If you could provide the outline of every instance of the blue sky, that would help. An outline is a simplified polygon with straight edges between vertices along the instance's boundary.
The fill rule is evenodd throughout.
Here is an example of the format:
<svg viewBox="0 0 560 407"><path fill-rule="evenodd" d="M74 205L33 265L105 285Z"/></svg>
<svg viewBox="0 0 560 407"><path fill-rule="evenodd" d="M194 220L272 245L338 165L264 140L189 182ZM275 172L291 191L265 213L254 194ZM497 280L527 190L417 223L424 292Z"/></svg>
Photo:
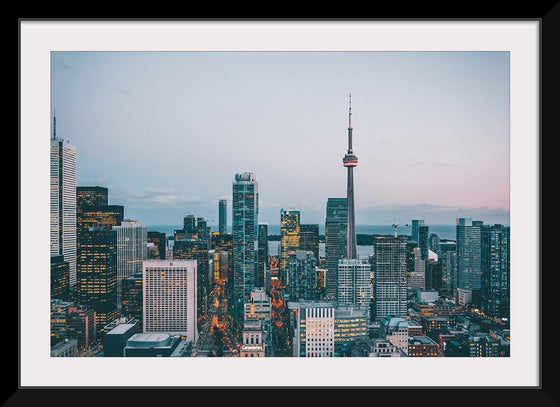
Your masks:
<svg viewBox="0 0 560 407"><path fill-rule="evenodd" d="M219 198L228 198L231 218L231 187L235 172L253 171L259 183L260 221L278 225L281 208L300 209L302 223L324 223L326 201L330 197L346 196L346 172L341 163L347 147L348 95L352 94L353 147L360 161L354 173L357 224L409 223L411 219L424 219L430 224L451 224L458 217L470 217L490 223L509 223L509 52L164 52L51 52L51 107L56 111L57 134L77 147L77 185L99 185L109 188L109 203L125 205L125 216L147 224L181 224L183 216L190 213L207 218L211 224L217 222Z"/></svg>

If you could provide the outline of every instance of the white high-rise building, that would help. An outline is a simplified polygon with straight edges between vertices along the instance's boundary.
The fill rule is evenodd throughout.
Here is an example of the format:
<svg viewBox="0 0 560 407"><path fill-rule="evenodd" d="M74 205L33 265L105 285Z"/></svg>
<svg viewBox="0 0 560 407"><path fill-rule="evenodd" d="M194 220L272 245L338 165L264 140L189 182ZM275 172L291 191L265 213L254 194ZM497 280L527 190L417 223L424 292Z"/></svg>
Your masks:
<svg viewBox="0 0 560 407"><path fill-rule="evenodd" d="M197 260L145 260L143 264L143 328L145 333L157 332L182 335L194 343L198 339L197 322Z"/></svg>
<svg viewBox="0 0 560 407"><path fill-rule="evenodd" d="M402 236L397 237L385 236L375 237L374 246L374 287L375 309L375 316L378 320L386 316L399 317L406 317L407 313L407 291L406 268L406 237Z"/></svg>
<svg viewBox="0 0 560 407"><path fill-rule="evenodd" d="M338 267L337 296L339 305L343 306L350 305L357 305L363 307L369 307L371 299L372 290L371 279L371 266L366 259L341 259L338 263Z"/></svg>
<svg viewBox="0 0 560 407"><path fill-rule="evenodd" d="M137 221L125 220L119 225L113 227L117 234L117 306L120 310L121 304L122 280L135 274L142 273L142 262L147 259L147 227L143 226Z"/></svg>
<svg viewBox="0 0 560 407"><path fill-rule="evenodd" d="M50 235L51 255L62 255L64 260L69 263L69 283L71 290L76 285L76 263L77 249L76 226L76 148L67 141L56 137L56 126L53 135L51 139L50 168Z"/></svg>
<svg viewBox="0 0 560 407"><path fill-rule="evenodd" d="M334 357L335 327L335 308L333 304L329 302L305 301L299 301L297 302L288 302L288 308L290 311L290 316L291 332L293 333L292 344L294 357Z"/></svg>

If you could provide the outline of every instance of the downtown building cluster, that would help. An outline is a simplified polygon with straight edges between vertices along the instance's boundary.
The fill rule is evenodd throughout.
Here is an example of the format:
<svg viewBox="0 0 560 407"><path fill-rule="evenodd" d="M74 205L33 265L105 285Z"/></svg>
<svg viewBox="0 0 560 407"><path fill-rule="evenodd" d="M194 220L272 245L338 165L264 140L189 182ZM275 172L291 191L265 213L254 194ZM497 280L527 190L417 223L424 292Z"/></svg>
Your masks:
<svg viewBox="0 0 560 407"><path fill-rule="evenodd" d="M270 255L268 225L259 221L259 194L256 174L247 171L233 175L230 213L227 198L218 201L218 231L213 231L207 220L194 214L185 214L182 228L173 231L173 235L149 230L138 221L125 218L123 205L110 205L107 187L76 185L76 147L56 136L56 121L51 142L51 355L123 357L143 356L336 357L472 357L509 355L510 227L488 224L469 218L456 218L456 240L443 239L431 232L424 220L411 219L411 235L397 235L397 224L392 235L367 235L371 255L359 259L354 198L354 171L359 161L352 148L351 105L349 109L348 150L342 162L348 173L346 197L327 198L323 236L319 232L319 224L302 224L299 209L280 209L280 239L277 255ZM231 234L228 230L228 214L231 213ZM324 257L319 251L324 243Z"/></svg>

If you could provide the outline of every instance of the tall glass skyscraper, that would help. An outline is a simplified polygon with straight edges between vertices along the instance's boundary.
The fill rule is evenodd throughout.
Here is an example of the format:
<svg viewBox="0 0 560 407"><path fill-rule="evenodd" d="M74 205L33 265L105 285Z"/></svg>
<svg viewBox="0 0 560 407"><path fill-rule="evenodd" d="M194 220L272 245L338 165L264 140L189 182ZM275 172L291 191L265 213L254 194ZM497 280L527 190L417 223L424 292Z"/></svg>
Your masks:
<svg viewBox="0 0 560 407"><path fill-rule="evenodd" d="M416 219L411 221L411 240L413 240L419 247L420 237L419 239L420 233L420 226L424 226L424 220L418 220Z"/></svg>
<svg viewBox="0 0 560 407"><path fill-rule="evenodd" d="M338 262L341 258L346 257L347 223L348 209L346 198L328 198L326 208L325 233L325 250L326 270L325 298L331 300L336 300L337 292L337 274Z"/></svg>
<svg viewBox="0 0 560 407"><path fill-rule="evenodd" d="M457 218L456 223L457 266L457 284L459 303L466 306L465 301L478 305L480 293L482 269L481 268L481 237L482 221L474 221L470 218ZM462 298L467 298L463 302Z"/></svg>
<svg viewBox="0 0 560 407"><path fill-rule="evenodd" d="M481 306L482 310L487 316L498 318L505 318L509 319L510 309L510 227L497 224L492 226L483 226L482 231L482 270L481 293L482 291Z"/></svg>
<svg viewBox="0 0 560 407"><path fill-rule="evenodd" d="M311 251L314 253L317 264L319 264L320 253L319 252L319 224L300 224L299 245L299 250Z"/></svg>
<svg viewBox="0 0 560 407"><path fill-rule="evenodd" d="M258 184L253 173L246 172L236 174L232 187L232 208L233 262L234 274L233 290L235 313L238 322L242 322L244 302L250 301L251 290L255 287L256 275L256 244L258 233Z"/></svg>
<svg viewBox="0 0 560 407"><path fill-rule="evenodd" d="M147 228L136 221L125 220L119 226L113 226L113 230L115 230L117 235L117 306L121 310L121 304L122 282L125 278L142 272L142 262L147 259Z"/></svg>
<svg viewBox="0 0 560 407"><path fill-rule="evenodd" d="M76 217L76 148L67 141L56 137L56 118L54 118L53 132L50 144L50 237L51 255L62 255L65 261L69 263L69 283L71 290L76 285L76 260L77 252Z"/></svg>
<svg viewBox="0 0 560 407"><path fill-rule="evenodd" d="M223 199L219 200L219 233L222 234L226 234L227 232L227 201L226 199Z"/></svg>

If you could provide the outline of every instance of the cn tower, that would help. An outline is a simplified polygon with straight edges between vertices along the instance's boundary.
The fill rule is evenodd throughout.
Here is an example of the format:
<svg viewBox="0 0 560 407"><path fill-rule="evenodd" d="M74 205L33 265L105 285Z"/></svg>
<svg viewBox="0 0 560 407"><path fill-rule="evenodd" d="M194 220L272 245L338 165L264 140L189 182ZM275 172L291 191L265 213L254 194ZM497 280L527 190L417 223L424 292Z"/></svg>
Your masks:
<svg viewBox="0 0 560 407"><path fill-rule="evenodd" d="M353 154L352 147L352 141L351 108L351 95L350 93L349 106L349 115L348 138L348 150L343 159L343 166L348 168L347 189L347 211L348 215L347 234L347 259L357 259L357 242L355 226L354 188L353 181L353 168L357 166L358 159L356 155Z"/></svg>

